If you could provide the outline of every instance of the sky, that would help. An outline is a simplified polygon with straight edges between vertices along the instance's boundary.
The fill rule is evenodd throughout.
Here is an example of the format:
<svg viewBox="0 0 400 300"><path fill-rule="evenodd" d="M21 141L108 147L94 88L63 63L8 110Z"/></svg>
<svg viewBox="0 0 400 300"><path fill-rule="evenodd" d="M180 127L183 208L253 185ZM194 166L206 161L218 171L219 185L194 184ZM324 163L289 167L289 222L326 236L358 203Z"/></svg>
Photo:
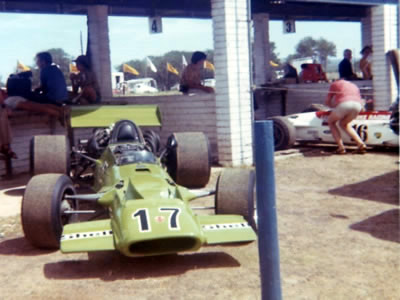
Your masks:
<svg viewBox="0 0 400 300"><path fill-rule="evenodd" d="M80 34L82 30L83 42L85 48L87 35L86 16L0 13L0 73L1 79L4 83L8 76L15 71L17 59L26 65L33 65L34 57L37 52L53 48L61 48L74 57L81 53ZM111 60L113 68L123 62L133 59L143 59L147 56L157 56L172 50L191 51L213 49L212 20L163 18L163 32L159 34L149 34L148 18L126 17L109 17ZM361 45L361 23L353 22L296 22L296 33L288 34L283 34L283 26L281 21L270 21L270 40L276 43L278 56L284 58L294 53L296 44L304 37L311 36L315 39L322 37L336 44L337 48L337 58L341 58L343 50L347 48L354 49L354 58L358 58Z"/></svg>

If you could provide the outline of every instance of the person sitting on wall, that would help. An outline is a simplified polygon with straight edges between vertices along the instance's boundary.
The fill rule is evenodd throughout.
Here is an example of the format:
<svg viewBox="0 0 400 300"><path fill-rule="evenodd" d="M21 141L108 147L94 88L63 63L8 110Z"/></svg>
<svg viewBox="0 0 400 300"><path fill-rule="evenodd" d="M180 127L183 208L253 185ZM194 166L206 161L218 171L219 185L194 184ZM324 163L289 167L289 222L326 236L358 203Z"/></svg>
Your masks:
<svg viewBox="0 0 400 300"><path fill-rule="evenodd" d="M284 73L285 71L284 79L291 79L296 82L294 83L299 83L299 79L297 69L289 63L287 63L284 67ZM289 83L291 83L290 80L286 82Z"/></svg>
<svg viewBox="0 0 400 300"><path fill-rule="evenodd" d="M45 104L51 104L61 106L68 98L68 94L66 86L66 82L63 74L57 66L53 64L51 54L47 52L41 52L36 55L36 63L40 70L40 87L36 89L28 99L34 102Z"/></svg>
<svg viewBox="0 0 400 300"><path fill-rule="evenodd" d="M350 137L355 141L358 147L356 153L362 154L366 152L366 146L350 123L352 121L356 118L362 109L363 105L363 101L361 97L359 88L354 83L341 79L331 84L326 100L326 105L333 108L328 118L328 123L333 137L338 146L337 150L334 152L337 154L345 154L346 152L340 132L337 123L346 133Z"/></svg>
<svg viewBox="0 0 400 300"><path fill-rule="evenodd" d="M180 91L186 94L190 92L197 92L199 91L209 93L214 93L214 88L205 86L201 82L201 72L204 66L204 63L207 57L205 53L197 51L192 54L191 62L184 70L180 82Z"/></svg>
<svg viewBox="0 0 400 300"><path fill-rule="evenodd" d="M338 66L339 72L339 76L341 79L350 80L355 80L359 79L355 73L353 71L351 62L352 56L352 52L350 49L346 49L343 54L344 58L343 59L339 64Z"/></svg>
<svg viewBox="0 0 400 300"><path fill-rule="evenodd" d="M372 73L372 66L370 58L370 56L372 53L373 52L371 47L370 46L366 46L361 50L360 54L362 54L362 57L359 64L360 68L361 72L362 71L364 81L365 80L370 80L373 78Z"/></svg>
<svg viewBox="0 0 400 300"><path fill-rule="evenodd" d="M51 104L45 104L29 101L33 94L31 89L32 85L31 80L32 74L29 70L28 72L23 72L16 74L11 74L8 79L6 85L7 91L2 90L2 104L7 108L8 112L15 110L22 110L47 114L54 117L58 118L63 125L64 110L67 110L67 107L61 107L57 105Z"/></svg>
<svg viewBox="0 0 400 300"><path fill-rule="evenodd" d="M78 74L72 73L70 77L72 83L73 93L76 97L71 101L78 102L82 104L99 103L100 101L100 89L95 76L94 72L92 72L91 67L89 60L86 55L81 55L75 60L77 68L80 72ZM80 93L78 93L80 88Z"/></svg>

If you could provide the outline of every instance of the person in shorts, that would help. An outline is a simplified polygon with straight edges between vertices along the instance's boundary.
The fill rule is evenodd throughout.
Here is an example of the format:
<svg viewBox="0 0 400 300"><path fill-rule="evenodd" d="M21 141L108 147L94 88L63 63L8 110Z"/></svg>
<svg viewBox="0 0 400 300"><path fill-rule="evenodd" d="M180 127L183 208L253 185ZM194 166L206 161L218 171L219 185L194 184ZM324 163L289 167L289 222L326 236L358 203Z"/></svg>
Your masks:
<svg viewBox="0 0 400 300"><path fill-rule="evenodd" d="M366 146L352 126L350 124L358 115L362 109L363 105L363 101L361 97L359 88L354 84L341 78L340 80L333 82L330 87L329 92L326 99L326 103L329 107L333 108L328 118L328 123L334 139L338 146L337 150L334 152L337 154L345 154L346 152L341 135L339 130L338 125L356 142L357 146L356 153L366 153Z"/></svg>

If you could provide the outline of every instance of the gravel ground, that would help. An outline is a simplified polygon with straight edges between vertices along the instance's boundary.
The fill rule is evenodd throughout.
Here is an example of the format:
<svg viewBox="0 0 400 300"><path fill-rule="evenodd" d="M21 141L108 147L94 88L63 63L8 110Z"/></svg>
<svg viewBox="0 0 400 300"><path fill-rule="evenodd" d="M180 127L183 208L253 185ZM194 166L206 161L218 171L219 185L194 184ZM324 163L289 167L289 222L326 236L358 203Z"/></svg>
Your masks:
<svg viewBox="0 0 400 300"><path fill-rule="evenodd" d="M393 152L372 152L365 155L329 155L330 148L322 150L313 148L280 156L276 161L275 170L276 180L282 290L284 299L399 299L400 258L398 154ZM11 182L1 181L0 186L0 299L153 299L157 298L170 299L260 299L260 287L257 242L236 246L203 247L199 252L169 256L138 258L126 258L115 252L88 253L64 255L58 251L52 252L36 250L23 237L19 218L20 202L27 176L21 176ZM214 187L219 169L214 169L209 188ZM198 201L197 205L213 205L211 197Z"/></svg>

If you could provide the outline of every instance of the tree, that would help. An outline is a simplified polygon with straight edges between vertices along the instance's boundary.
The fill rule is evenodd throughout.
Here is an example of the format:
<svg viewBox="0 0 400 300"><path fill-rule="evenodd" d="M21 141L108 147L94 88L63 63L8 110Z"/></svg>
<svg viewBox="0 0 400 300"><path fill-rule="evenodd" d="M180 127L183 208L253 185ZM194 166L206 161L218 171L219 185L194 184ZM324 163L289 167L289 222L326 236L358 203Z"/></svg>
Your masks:
<svg viewBox="0 0 400 300"><path fill-rule="evenodd" d="M288 56L286 60L290 61L297 58L311 57L315 60L319 61L322 65L325 70L327 66L328 56L336 56L336 45L333 43L323 38L316 40L311 37L306 37L300 41L296 46L296 53Z"/></svg>

